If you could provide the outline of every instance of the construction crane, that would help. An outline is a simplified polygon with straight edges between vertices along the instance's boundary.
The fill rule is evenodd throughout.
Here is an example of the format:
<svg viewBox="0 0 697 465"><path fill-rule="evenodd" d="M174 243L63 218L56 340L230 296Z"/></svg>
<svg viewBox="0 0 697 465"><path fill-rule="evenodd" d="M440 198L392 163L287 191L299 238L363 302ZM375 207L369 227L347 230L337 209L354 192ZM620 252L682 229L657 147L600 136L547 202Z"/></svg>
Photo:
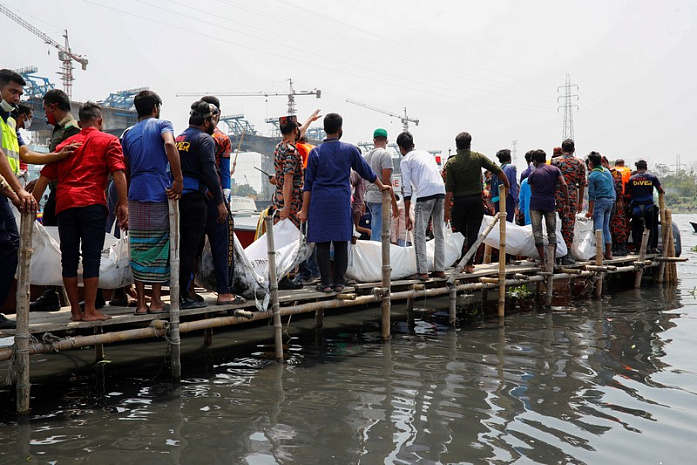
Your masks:
<svg viewBox="0 0 697 465"><path fill-rule="evenodd" d="M308 91L295 91L292 78L289 78L289 92L267 92L263 91L255 92L226 92L182 93L175 94L178 97L185 97L205 95L214 95L220 97L226 97L230 96L241 97L258 97L283 96L287 96L288 100L288 115L296 115L295 96L315 95L317 99L321 98L321 90L315 89Z"/></svg>
<svg viewBox="0 0 697 465"><path fill-rule="evenodd" d="M65 30L63 36L65 40L64 46L54 40L49 36L32 25L0 3L0 11L14 21L40 38L47 44L52 46L58 49L58 57L61 62L61 71L58 73L62 79L64 90L70 98L72 95L72 82L74 81L73 72L73 61L80 63L83 70L86 70L88 62L87 58L72 52L69 44L68 31Z"/></svg>
<svg viewBox="0 0 697 465"><path fill-rule="evenodd" d="M346 102L372 110L392 117L400 119L403 125L403 130L406 132L409 128L409 122L413 122L417 127L420 121L417 119L409 118L408 116L406 107L404 107L404 114L403 116L384 110L368 105L364 103L349 99L347 99Z"/></svg>

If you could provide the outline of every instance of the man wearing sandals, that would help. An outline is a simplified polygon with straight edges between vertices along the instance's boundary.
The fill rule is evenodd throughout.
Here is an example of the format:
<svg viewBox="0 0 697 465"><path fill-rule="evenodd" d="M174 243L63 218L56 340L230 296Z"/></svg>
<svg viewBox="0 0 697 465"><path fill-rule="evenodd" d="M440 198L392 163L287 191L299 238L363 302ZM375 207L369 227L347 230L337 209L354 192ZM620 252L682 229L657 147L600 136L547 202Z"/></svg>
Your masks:
<svg viewBox="0 0 697 465"><path fill-rule="evenodd" d="M362 177L369 182L375 183L382 191L390 190L391 186L383 184L361 155L357 147L340 141L342 134L342 117L335 113L330 113L325 116L323 124L327 137L322 144L312 150L309 156L305 178L302 208L298 214L298 220L303 221L308 220L308 242L316 243L318 263L321 279L318 289L324 292L343 291L345 284L345 275L348 264L348 243L352 238L353 226L351 210L351 189L349 180L352 167ZM333 244L334 250L334 272L332 277L330 249Z"/></svg>

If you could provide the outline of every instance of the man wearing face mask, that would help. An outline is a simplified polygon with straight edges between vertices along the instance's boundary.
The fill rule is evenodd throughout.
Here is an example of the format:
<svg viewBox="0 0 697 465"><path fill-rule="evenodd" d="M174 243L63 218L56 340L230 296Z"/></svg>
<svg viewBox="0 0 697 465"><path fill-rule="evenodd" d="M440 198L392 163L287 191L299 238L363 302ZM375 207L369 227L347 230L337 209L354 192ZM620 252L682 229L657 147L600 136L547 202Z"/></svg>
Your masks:
<svg viewBox="0 0 697 465"><path fill-rule="evenodd" d="M54 127L49 144L49 150L54 153L58 145L68 138L80 133L80 128L70 111L70 100L66 93L58 89L52 89L43 96L43 109L48 123ZM30 311L56 311L60 310L59 288L54 286L47 286L43 294L34 302L30 304ZM49 184L50 192L43 211L43 225L48 226L58 226L56 214L56 192L55 181ZM99 298L97 303L98 309L104 305L103 298Z"/></svg>
<svg viewBox="0 0 697 465"><path fill-rule="evenodd" d="M73 156L59 162L46 165L43 169L32 194L39 200L49 181L56 181L56 211L60 241L63 283L67 293L73 321L95 321L110 319L95 307L99 277L101 253L105 239L104 230L107 214L106 186L109 174L113 176L119 200L115 209L120 228L126 230L128 222L127 191L123 154L121 145L116 137L101 131L103 124L101 109L95 102L87 102L81 106L79 114L82 129L80 133L64 141L58 148L74 142L83 143ZM84 314L78 298L78 264L82 255L84 290Z"/></svg>
<svg viewBox="0 0 697 465"><path fill-rule="evenodd" d="M72 154L79 144L71 144L64 146L60 152L42 153L31 151L19 132L20 129L29 130L32 124L34 115L33 110L27 103L21 102L12 114L17 124L17 135L19 147L19 154L21 163L20 168L26 170L26 164L36 164L41 165L51 163L62 160Z"/></svg>
<svg viewBox="0 0 697 465"><path fill-rule="evenodd" d="M215 143L212 135L215 129L215 117L217 110L215 105L200 100L191 104L189 127L175 139L180 158L184 184L181 198L179 202L180 216L180 309L201 308L206 306L206 302L199 302L185 295L193 276L196 253L205 231L208 210L206 197L209 192L216 207L218 223L225 224L228 212L223 199L223 193L216 169L215 152Z"/></svg>
<svg viewBox="0 0 697 465"><path fill-rule="evenodd" d="M36 211L36 203L31 195L21 185L16 176L19 174L19 147L14 119L10 116L10 112L19 104L25 82L23 78L16 72L3 68L0 72L0 138L1 142L0 159L0 189L0 309L7 299L13 281L18 259L19 236L13 212L10 206L10 201L21 210ZM15 322L7 319L0 313L0 329L15 328Z"/></svg>

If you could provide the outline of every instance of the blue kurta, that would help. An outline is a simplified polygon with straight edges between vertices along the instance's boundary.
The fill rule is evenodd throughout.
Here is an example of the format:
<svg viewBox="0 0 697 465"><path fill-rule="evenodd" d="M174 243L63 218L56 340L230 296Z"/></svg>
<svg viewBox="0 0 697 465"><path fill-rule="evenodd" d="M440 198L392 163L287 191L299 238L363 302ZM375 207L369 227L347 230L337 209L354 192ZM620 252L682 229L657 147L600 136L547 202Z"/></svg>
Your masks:
<svg viewBox="0 0 697 465"><path fill-rule="evenodd" d="M337 139L327 139L320 145L312 149L309 155L305 177L304 191L311 192L308 223L308 242L350 241L353 231L353 225L351 213L351 189L349 180L352 167L362 177L370 182L375 182L377 176L363 158L358 148L350 144L341 142Z"/></svg>

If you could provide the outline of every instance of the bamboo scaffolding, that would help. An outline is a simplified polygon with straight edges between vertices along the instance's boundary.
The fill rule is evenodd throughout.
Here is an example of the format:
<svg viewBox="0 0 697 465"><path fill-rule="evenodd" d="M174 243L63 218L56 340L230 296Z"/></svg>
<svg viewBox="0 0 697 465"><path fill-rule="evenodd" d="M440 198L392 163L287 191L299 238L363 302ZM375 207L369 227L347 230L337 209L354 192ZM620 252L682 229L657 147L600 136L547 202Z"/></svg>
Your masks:
<svg viewBox="0 0 697 465"><path fill-rule="evenodd" d="M638 289L641 285L641 283L645 266L646 256L646 251L650 234L649 230L645 228L643 232L640 247L639 254L639 258L636 264L637 268L635 279L634 287Z"/></svg>
<svg viewBox="0 0 697 465"><path fill-rule="evenodd" d="M51 344L36 343L29 345L29 355L44 354L52 352L102 344L167 336L169 324L166 320L153 320L150 327L82 336L75 336L63 339ZM357 296L355 300L327 300L302 304L290 307L279 308L277 314L281 317L313 312L319 310L335 309L372 304L380 302L380 296L375 293L363 296ZM271 312L251 312L251 317L225 316L180 323L180 334L212 328L242 324L252 321L266 320L276 316ZM404 300L411 302L418 298L442 296L452 291L448 286L427 289L422 286L414 286L418 288L395 292L390 295L391 300ZM497 288L499 283L483 283L477 282L460 284L452 287L458 292L484 291ZM544 282L548 277L535 274L527 279L506 279L505 286ZM578 273L558 273L553 275L553 280L591 277L595 273L588 271L582 271ZM635 271L635 265L628 265L606 272L609 274L631 272ZM14 348L2 348L0 352L0 361L9 360L13 354ZM656 262L646 266L657 266Z"/></svg>
<svg viewBox="0 0 697 465"><path fill-rule="evenodd" d="M280 307L278 295L278 281L276 271L276 262L275 257L276 253L273 232L273 215L270 215L265 218L266 225L266 229L268 260L269 290L271 298L275 345L275 354L277 362L283 362L282 326Z"/></svg>
<svg viewBox="0 0 697 465"><path fill-rule="evenodd" d="M390 289L391 283L390 244L391 234L391 201L392 191L382 191L382 223L381 240L382 262L382 279L381 283L383 290L381 298L381 304L382 338L385 342L390 339L391 325L390 317L391 309ZM434 218L434 221L439 221L439 219Z"/></svg>
<svg viewBox="0 0 697 465"><path fill-rule="evenodd" d="M182 291L180 288L180 221L178 200L168 198L169 208L170 238L170 310L169 315L170 319L169 334L172 364L171 365L172 377L176 380L181 380L181 342L179 326L180 310L180 296Z"/></svg>
<svg viewBox="0 0 697 465"><path fill-rule="evenodd" d="M35 219L35 212L22 212L21 216L17 290L16 298L17 304L17 310L15 344L16 359L15 363L16 377L16 406L18 414L28 414L30 410L30 347L29 320L30 286L29 278L32 250L32 232Z"/></svg>

